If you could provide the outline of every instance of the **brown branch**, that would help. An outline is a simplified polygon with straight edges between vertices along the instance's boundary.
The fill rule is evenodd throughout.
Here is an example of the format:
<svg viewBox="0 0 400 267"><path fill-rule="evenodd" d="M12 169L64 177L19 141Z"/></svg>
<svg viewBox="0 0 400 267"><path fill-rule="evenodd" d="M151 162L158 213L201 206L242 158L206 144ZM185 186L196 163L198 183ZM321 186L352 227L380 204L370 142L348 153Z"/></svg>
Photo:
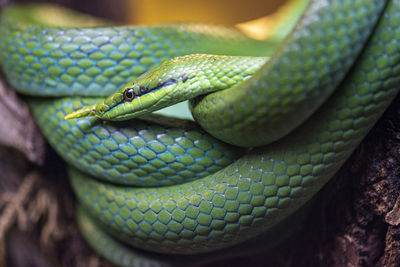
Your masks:
<svg viewBox="0 0 400 267"><path fill-rule="evenodd" d="M14 91L10 89L2 76L0 76L0 114L2 114L2 118L0 121L0 144L14 148L21 152L31 161L39 165L42 165L44 161L44 147L45 141L37 128L26 104L19 99Z"/></svg>
<svg viewBox="0 0 400 267"><path fill-rule="evenodd" d="M52 191L47 189L40 189L36 195L35 199L32 200L28 208L28 216L30 220L34 223L38 223L41 218L45 217L46 219L42 228L40 236L40 245L46 248L50 246L52 240L60 240L66 235L66 231L61 229L61 223L58 219L58 214L59 204L56 197Z"/></svg>
<svg viewBox="0 0 400 267"><path fill-rule="evenodd" d="M27 222L27 218L23 207L25 203L28 199L36 184L38 179L37 173L31 173L25 177L17 192L11 196L10 194L6 194L10 197L7 199L2 199L7 203L4 205L4 209L0 217L0 266L5 266L5 258L6 254L5 243L5 239L6 233L17 220L20 228L26 229Z"/></svg>

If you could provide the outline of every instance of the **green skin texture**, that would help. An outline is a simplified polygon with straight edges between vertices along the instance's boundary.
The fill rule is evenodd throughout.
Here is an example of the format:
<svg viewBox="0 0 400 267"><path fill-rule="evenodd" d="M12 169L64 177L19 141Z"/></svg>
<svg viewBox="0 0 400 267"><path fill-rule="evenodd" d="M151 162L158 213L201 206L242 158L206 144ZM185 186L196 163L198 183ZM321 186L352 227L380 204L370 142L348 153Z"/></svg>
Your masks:
<svg viewBox="0 0 400 267"><path fill-rule="evenodd" d="M316 0L311 2L293 32L258 72L237 86L210 94L194 103L192 107L193 115L206 131L226 142L248 147L259 145L211 175L180 184L154 188L114 185L91 179L75 169L70 170L71 184L81 204L115 236L136 247L160 253L190 254L207 252L228 247L250 239L277 225L307 202L339 169L391 102L399 90L400 78L400 0L375 1L333 0L328 2ZM101 155L106 146L115 153L125 139L114 128L119 125L101 121L97 118L74 119L62 123L65 115L83 106L98 103L99 99L87 100L79 97L56 100L35 101L32 106L40 124L54 147L59 139L51 141L54 135L66 135L68 140L59 151L65 151L76 135L81 135L84 140L86 132L79 132L76 127L83 124L102 128L95 138L113 136L116 146L109 142L96 150ZM5 37L0 44L1 60L7 79L20 91L25 92L29 89L24 80L29 79L29 68L23 65L19 56L25 49L13 49L11 32L19 31L2 22L0 30ZM44 87L46 95L51 94L50 86L57 91L65 86L61 84L62 80L52 79ZM152 130L154 137L176 135L177 130L161 133L161 128ZM124 266L123 255L133 256L128 249L112 261ZM171 138L181 142L183 136L193 138L199 134L182 132L184 135ZM222 42L219 36L214 42L207 41L209 49ZM203 46L191 46L195 53L202 53ZM33 61L29 56L42 57L28 51L29 66ZM22 41L13 46L35 46ZM149 139L150 145L154 142L147 131L144 140ZM189 141L185 139L182 146L191 149ZM83 146L89 147L95 142L85 142ZM80 85L72 84L71 89L78 89ZM206 36L193 35L193 40ZM186 32L181 30L174 40ZM227 33L227 45L232 41ZM54 123L52 130L44 129ZM237 42L248 42L238 37ZM249 46L236 45L246 50ZM155 263L164 263L162 258ZM115 156L107 162L113 163ZM25 38L31 37L28 31ZM71 101L69 106L64 101Z"/></svg>

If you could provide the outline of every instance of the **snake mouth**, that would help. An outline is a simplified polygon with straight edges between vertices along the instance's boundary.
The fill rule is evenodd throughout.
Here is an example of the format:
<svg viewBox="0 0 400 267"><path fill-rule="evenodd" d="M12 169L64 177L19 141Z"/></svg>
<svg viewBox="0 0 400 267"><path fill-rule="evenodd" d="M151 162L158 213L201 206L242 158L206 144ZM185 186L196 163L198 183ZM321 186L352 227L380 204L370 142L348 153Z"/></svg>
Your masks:
<svg viewBox="0 0 400 267"><path fill-rule="evenodd" d="M114 106L112 102L115 102L115 96L111 96L103 101L103 102L89 106L86 106L79 109L71 113L68 114L63 118L67 120L77 118L82 118L86 117L95 116L100 118Z"/></svg>
<svg viewBox="0 0 400 267"><path fill-rule="evenodd" d="M134 118L163 108L167 106L171 105L171 99L168 95L172 90L171 86L167 86L140 96L128 101L124 99L123 94L119 93L113 95L103 101L103 102L89 106L84 107L66 115L64 119L82 118L84 117L95 116L103 120L118 121Z"/></svg>
<svg viewBox="0 0 400 267"><path fill-rule="evenodd" d="M96 112L96 116L104 120L120 121L134 118L151 112L156 111L165 107L171 105L171 100L168 95L171 91L170 86L158 90L147 93L135 98L130 101L123 100L118 104L110 108L107 104L98 107L98 109L103 108L103 113Z"/></svg>

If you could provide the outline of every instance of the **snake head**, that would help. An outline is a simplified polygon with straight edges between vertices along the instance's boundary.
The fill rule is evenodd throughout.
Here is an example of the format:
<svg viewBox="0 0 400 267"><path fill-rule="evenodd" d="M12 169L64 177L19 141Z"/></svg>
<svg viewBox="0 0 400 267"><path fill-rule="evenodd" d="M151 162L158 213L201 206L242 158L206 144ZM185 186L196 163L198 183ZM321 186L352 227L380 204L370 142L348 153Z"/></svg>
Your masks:
<svg viewBox="0 0 400 267"><path fill-rule="evenodd" d="M172 97L174 90L177 84L184 82L189 78L185 76L177 77L169 74L164 63L164 65L150 70L137 78L107 98L102 102L92 106L84 107L76 111L65 116L65 119L80 118L90 116L95 116L105 120L125 120L158 110L165 107L176 103L185 100L178 97Z"/></svg>
<svg viewBox="0 0 400 267"><path fill-rule="evenodd" d="M105 120L127 120L162 108L170 105L168 94L172 91L172 86L167 86L159 90L153 90L157 87L149 88L140 86L136 85L125 87L110 98L114 99L107 99L102 103L97 105L96 110L96 116Z"/></svg>
<svg viewBox="0 0 400 267"><path fill-rule="evenodd" d="M87 106L69 114L64 117L66 119L81 118L91 116L95 116L104 120L112 120L116 121L121 120L125 120L157 110L170 105L170 99L168 95L172 90L175 81L168 81L151 87L139 85L135 83L126 86L107 98L102 102L91 106Z"/></svg>

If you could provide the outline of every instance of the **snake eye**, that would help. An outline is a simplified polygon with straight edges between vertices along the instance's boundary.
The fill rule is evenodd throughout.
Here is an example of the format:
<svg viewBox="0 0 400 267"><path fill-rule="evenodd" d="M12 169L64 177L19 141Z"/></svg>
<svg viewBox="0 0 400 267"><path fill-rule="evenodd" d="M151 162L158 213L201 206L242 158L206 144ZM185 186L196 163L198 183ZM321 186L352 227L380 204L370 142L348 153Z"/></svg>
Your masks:
<svg viewBox="0 0 400 267"><path fill-rule="evenodd" d="M125 90L124 93L124 99L128 101L132 101L135 97L135 93L133 89L131 88L129 88Z"/></svg>

